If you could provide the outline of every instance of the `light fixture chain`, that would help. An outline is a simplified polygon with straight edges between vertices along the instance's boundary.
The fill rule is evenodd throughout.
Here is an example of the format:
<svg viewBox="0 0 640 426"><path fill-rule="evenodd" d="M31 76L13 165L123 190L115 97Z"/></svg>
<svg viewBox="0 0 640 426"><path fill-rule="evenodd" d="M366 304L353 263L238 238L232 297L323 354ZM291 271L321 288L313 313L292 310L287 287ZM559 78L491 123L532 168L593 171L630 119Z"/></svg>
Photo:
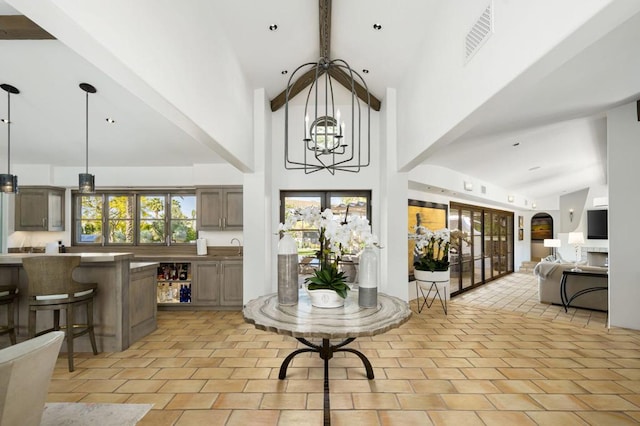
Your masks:
<svg viewBox="0 0 640 426"><path fill-rule="evenodd" d="M89 139L88 134L89 134L88 125L88 103L89 91L85 92L86 100L86 115L85 119L86 125L86 159L85 163L86 167L85 173L88 174L88 163L89 159L88 150L88 143Z"/></svg>

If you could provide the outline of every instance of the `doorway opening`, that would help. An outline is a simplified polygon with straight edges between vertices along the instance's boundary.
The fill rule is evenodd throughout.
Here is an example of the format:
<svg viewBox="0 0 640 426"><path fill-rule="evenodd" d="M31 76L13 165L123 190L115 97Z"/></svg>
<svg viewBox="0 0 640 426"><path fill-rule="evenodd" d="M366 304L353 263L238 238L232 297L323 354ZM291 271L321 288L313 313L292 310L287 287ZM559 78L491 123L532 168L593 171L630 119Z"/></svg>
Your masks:
<svg viewBox="0 0 640 426"><path fill-rule="evenodd" d="M536 213L531 219L531 261L538 261L552 254L553 254L553 247L544 247L544 239L553 239L554 231L554 227L553 218L547 213Z"/></svg>

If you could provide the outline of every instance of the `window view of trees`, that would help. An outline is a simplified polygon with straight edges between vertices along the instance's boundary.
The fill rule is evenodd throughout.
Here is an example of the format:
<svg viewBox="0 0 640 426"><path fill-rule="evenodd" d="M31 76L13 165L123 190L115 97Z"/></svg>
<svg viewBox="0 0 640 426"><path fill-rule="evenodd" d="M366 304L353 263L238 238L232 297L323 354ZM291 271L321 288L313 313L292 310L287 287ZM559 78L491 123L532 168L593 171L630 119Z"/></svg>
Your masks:
<svg viewBox="0 0 640 426"><path fill-rule="evenodd" d="M196 222L196 194L170 194L154 193L150 194L133 192L124 194L116 194L74 195L75 208L74 213L75 233L74 242L82 244L123 244L127 245L160 244L185 244L194 243L197 237Z"/></svg>

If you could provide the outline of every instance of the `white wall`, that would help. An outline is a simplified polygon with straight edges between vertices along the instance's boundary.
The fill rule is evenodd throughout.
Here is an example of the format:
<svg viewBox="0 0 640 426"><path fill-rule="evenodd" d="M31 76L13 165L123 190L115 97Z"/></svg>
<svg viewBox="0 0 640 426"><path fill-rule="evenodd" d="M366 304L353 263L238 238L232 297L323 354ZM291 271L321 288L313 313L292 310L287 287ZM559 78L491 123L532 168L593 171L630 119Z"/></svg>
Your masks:
<svg viewBox="0 0 640 426"><path fill-rule="evenodd" d="M637 118L636 102L633 102L612 110L607 113L608 131L608 171L609 193L609 321L612 326L640 329L640 311L637 304L640 299L640 263L638 259L638 239L635 227L638 222L638 211L640 211L640 198L636 195L640 174L637 161L640 156L640 123Z"/></svg>

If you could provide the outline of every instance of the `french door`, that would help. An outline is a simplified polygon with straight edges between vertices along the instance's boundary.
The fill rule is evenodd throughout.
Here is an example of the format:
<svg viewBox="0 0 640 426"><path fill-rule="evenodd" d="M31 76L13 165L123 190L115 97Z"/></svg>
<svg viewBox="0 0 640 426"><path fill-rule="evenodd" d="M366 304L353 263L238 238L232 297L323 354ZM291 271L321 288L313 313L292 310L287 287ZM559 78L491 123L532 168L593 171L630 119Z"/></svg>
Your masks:
<svg viewBox="0 0 640 426"><path fill-rule="evenodd" d="M514 214L510 212L476 206L455 203L451 203L450 210L450 222L451 238L450 265L451 294L455 295L512 272L514 268Z"/></svg>

